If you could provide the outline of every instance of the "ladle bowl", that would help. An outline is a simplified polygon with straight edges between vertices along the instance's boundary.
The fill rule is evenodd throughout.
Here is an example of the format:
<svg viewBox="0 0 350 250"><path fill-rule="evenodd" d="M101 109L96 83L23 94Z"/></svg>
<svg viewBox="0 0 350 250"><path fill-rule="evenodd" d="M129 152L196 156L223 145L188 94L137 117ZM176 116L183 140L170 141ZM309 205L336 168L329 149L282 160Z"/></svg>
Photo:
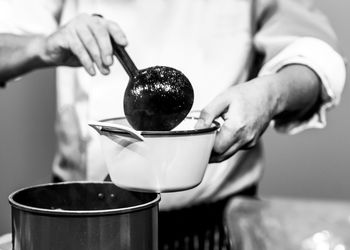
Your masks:
<svg viewBox="0 0 350 250"><path fill-rule="evenodd" d="M168 131L176 127L185 118L192 108L194 97L194 92L191 84L187 77L180 71L170 67L161 66L150 67L139 71L123 46L119 45L112 41L114 53L126 71L129 76L129 81L125 91L123 105L124 103L124 111L126 118L131 126L135 129L141 131L145 130L152 131Z"/></svg>

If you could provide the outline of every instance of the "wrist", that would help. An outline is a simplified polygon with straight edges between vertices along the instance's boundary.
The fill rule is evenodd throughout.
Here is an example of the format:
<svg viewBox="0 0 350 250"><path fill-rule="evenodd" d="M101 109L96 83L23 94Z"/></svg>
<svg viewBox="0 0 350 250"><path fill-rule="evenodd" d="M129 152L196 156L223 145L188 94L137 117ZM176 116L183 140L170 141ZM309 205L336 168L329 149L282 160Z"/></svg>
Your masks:
<svg viewBox="0 0 350 250"><path fill-rule="evenodd" d="M29 72L33 70L47 66L41 59L41 51L43 47L42 37L35 35L26 36L22 35L6 34L0 34L1 43L0 54L0 81L5 82L15 78L25 73Z"/></svg>
<svg viewBox="0 0 350 250"><path fill-rule="evenodd" d="M274 76L271 86L273 95L275 96L274 111L273 117L279 116L283 114L293 113L297 112L298 113L306 111L311 106L316 102L319 97L321 82L317 74L313 70L308 67L304 65L294 64L296 65L288 65L279 70Z"/></svg>
<svg viewBox="0 0 350 250"><path fill-rule="evenodd" d="M263 95L265 100L266 106L265 106L268 110L270 118L271 120L283 111L285 107L285 103L284 101L286 92L283 85L280 82L279 75L275 74L267 76L263 76L261 80L262 80L259 84L261 87L260 91L263 91Z"/></svg>
<svg viewBox="0 0 350 250"><path fill-rule="evenodd" d="M35 64L37 68L47 67L52 65L54 64L50 63L49 57L47 53L46 44L46 37L39 35L33 37L30 42L28 46L27 53L32 57Z"/></svg>

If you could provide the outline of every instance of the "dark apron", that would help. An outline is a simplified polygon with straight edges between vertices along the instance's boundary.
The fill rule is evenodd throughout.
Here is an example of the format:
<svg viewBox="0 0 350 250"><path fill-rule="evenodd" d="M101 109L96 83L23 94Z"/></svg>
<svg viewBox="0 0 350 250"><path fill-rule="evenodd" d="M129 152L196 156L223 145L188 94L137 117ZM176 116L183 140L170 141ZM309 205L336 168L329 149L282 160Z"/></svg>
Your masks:
<svg viewBox="0 0 350 250"><path fill-rule="evenodd" d="M256 197L257 193L257 185L254 185L239 192L227 198L213 203L197 205L191 207L159 213L159 250L173 250L177 249L186 250L225 250L231 249L227 235L223 216L226 206L231 199L236 196L243 196Z"/></svg>

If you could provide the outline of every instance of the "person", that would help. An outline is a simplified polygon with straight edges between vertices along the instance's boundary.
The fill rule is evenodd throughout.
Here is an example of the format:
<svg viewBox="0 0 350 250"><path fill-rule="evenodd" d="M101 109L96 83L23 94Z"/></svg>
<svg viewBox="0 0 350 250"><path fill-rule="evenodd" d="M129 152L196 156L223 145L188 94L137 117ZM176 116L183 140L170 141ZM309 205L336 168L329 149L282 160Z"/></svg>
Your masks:
<svg viewBox="0 0 350 250"><path fill-rule="evenodd" d="M53 166L53 172L57 180L103 180L107 174L97 135L87 124L89 120L96 120L124 115L122 105L124 90L129 79L119 63L114 62L110 37L118 44L125 46L139 68L157 65L167 65L181 70L190 80L194 88L195 97L193 111L200 111L198 127L206 127L215 119L221 120L221 125L203 181L199 186L187 191L162 194L160 206L160 249L229 249L230 245L226 236L222 214L228 200L235 195L256 195L258 183L263 172L261 136L270 124L279 131L294 134L310 128L323 128L326 124L326 110L338 104L345 80L345 70L344 61L340 55L335 35L325 17L315 8L312 0L195 0L135 0L131 1L83 0L64 1L60 0L0 0L0 81L4 85L22 74L44 67L57 67L57 133L58 147ZM101 14L103 18L93 14Z"/></svg>

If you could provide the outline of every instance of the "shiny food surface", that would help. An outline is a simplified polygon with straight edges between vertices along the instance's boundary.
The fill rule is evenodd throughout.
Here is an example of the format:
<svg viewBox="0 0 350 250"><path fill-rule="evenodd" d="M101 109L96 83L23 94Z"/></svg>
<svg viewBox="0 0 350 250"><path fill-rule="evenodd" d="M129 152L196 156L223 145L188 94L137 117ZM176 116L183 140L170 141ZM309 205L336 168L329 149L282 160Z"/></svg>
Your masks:
<svg viewBox="0 0 350 250"><path fill-rule="evenodd" d="M138 130L159 131L167 131L176 127L186 116L192 108L194 98L194 94L192 86L190 82L184 74L177 70L169 67L161 66L156 66L141 70L137 76L131 79L125 92L124 100L124 109L127 120L133 128Z"/></svg>

